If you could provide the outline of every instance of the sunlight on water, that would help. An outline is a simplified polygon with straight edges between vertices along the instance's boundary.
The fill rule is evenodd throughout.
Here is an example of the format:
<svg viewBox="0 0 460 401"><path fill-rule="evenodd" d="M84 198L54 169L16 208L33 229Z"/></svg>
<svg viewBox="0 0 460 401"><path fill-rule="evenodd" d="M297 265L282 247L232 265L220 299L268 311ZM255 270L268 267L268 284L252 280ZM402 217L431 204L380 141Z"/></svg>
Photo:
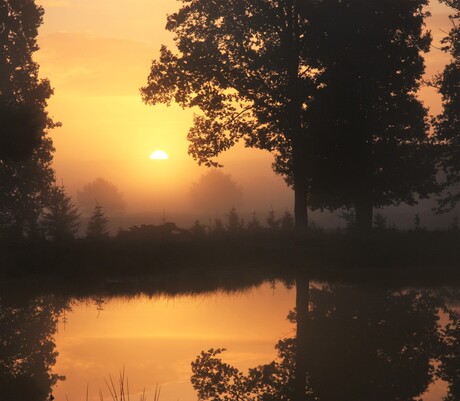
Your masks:
<svg viewBox="0 0 460 401"><path fill-rule="evenodd" d="M65 325L61 323L55 339L59 356L54 370L68 379L59 382L54 391L55 400L84 400L86 396L86 387L89 386L89 400L99 400L99 389L103 391L105 399L111 399L104 380L111 375L117 387L119 374L124 369L129 382L132 399L137 399L145 387L149 399L153 399L153 394L156 384L161 385L161 401L191 400L197 398L190 383L191 370L190 364L202 350L212 348L228 348L223 359L243 370L273 360L277 354L274 347L278 340L293 334L293 327L286 319L288 311L294 307L295 293L278 284L275 289L268 284L244 293L151 298L143 297L132 299L112 299L103 304L94 302L81 302L74 305L73 312L67 313Z"/></svg>

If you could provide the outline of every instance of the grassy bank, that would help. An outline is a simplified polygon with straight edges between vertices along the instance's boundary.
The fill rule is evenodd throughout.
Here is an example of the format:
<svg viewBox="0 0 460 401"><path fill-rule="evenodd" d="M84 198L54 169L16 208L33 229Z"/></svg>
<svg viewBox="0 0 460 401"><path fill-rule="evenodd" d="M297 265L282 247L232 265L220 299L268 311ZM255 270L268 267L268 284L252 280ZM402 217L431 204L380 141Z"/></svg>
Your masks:
<svg viewBox="0 0 460 401"><path fill-rule="evenodd" d="M361 280L385 280L389 279L414 280L429 283L460 281L460 233L453 231L434 232L430 231L417 231L401 232L389 230L360 236L344 232L313 232L301 237L295 236L293 232L225 233L218 235L172 235L149 237L122 237L97 240L81 239L64 242L55 242L39 240L5 241L0 243L1 260L0 265L0 276L3 280L21 278L76 280L94 280L129 277L144 277L169 278L189 276L198 279L211 276L229 279L235 275L239 277L259 275L266 277L292 279L299 270L307 271L310 277L316 279Z"/></svg>

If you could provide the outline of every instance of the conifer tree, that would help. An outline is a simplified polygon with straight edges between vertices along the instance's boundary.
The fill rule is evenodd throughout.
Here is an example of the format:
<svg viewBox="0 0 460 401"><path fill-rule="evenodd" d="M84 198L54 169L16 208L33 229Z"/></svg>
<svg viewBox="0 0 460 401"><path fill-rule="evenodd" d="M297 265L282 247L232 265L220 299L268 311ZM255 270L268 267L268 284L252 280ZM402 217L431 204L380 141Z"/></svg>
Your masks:
<svg viewBox="0 0 460 401"><path fill-rule="evenodd" d="M52 189L45 211L42 216L41 225L47 238L57 241L73 239L77 233L80 225L78 209L77 209L70 196L66 194L64 186L55 186Z"/></svg>
<svg viewBox="0 0 460 401"><path fill-rule="evenodd" d="M106 217L102 206L97 203L89 219L87 230L87 238L94 239L106 238L108 235L107 226L108 220Z"/></svg>
<svg viewBox="0 0 460 401"><path fill-rule="evenodd" d="M227 214L226 215L226 223L225 227L228 232L235 233L241 230L244 226L244 221L241 220L235 208L231 208Z"/></svg>

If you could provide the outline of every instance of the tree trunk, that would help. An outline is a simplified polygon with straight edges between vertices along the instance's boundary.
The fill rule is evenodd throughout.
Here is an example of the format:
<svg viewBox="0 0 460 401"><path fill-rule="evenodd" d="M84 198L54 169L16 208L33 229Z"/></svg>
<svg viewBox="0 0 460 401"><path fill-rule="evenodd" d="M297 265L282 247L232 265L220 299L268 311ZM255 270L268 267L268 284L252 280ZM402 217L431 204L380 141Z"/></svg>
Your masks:
<svg viewBox="0 0 460 401"><path fill-rule="evenodd" d="M303 166L305 164L305 160L302 160L302 157L297 155L298 156L294 156L294 173L293 171L294 179L294 205L295 227L298 232L305 231L308 229L308 220L307 197L308 193L307 188L307 175Z"/></svg>
<svg viewBox="0 0 460 401"><path fill-rule="evenodd" d="M292 162L295 200L294 205L295 227L297 232L307 231L308 225L307 196L306 150L305 145L305 139L302 130L302 105L299 81L300 43L299 20L298 0L291 0L287 2L286 39L285 45L288 50L287 67L288 80L287 93L289 100L287 107L287 118L289 123L287 134L291 141L292 151Z"/></svg>
<svg viewBox="0 0 460 401"><path fill-rule="evenodd" d="M373 160L372 152L373 142L372 136L369 134L370 130L365 123L361 128L356 130L359 134L359 143L357 147L358 166L358 170L356 173L358 179L357 192L357 198L355 204L355 208L356 228L359 233L366 234L372 230L373 220ZM359 127L359 123L357 122L354 126ZM360 117L358 115L355 120L358 121Z"/></svg>
<svg viewBox="0 0 460 401"><path fill-rule="evenodd" d="M308 318L309 290L309 279L301 273L298 273L296 280L296 320L297 324L296 333L296 349L295 360L294 383L294 388L293 401L306 401L307 399L306 389L307 385L307 353L308 349L307 340Z"/></svg>

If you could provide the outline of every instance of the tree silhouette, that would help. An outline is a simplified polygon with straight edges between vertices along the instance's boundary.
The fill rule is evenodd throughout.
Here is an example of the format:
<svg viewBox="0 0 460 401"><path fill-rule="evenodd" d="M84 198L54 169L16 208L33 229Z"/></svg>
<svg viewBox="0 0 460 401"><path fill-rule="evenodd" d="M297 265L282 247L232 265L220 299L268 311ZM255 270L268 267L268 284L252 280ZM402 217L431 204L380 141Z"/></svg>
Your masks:
<svg viewBox="0 0 460 401"><path fill-rule="evenodd" d="M51 140L47 135L48 130L59 125L53 122L46 112L47 100L53 93L48 80L39 78L39 65L33 61L33 53L38 50L37 40L38 29L43 20L43 8L30 1L5 0L0 3L0 46L2 50L0 54L0 175L0 223L3 229L14 232L18 235L35 235L38 216L53 180L53 173L51 163L53 148Z"/></svg>
<svg viewBox="0 0 460 401"><path fill-rule="evenodd" d="M448 393L444 400L447 401L454 401L460 399L460 314L452 310L449 311L450 316L450 320L443 332L444 336L444 347L440 357L441 362L440 371L440 377L444 380L448 382Z"/></svg>
<svg viewBox="0 0 460 401"><path fill-rule="evenodd" d="M192 184L190 191L190 197L194 208L203 211L211 212L226 211L233 207L237 207L242 205L243 197L243 193L241 187L232 179L230 175L225 174L218 170L214 169L199 177L201 178L196 183Z"/></svg>
<svg viewBox="0 0 460 401"><path fill-rule="evenodd" d="M194 224L190 227L190 232L194 235L199 237L203 237L206 234L207 230L206 226L202 225L199 220L195 220Z"/></svg>
<svg viewBox="0 0 460 401"><path fill-rule="evenodd" d="M54 180L54 172L51 167L52 155L51 153L52 149L51 142L46 139L40 148L35 150L32 156L26 160L12 162L0 163L0 230L9 236L19 237L23 236L32 237L39 235L39 226L38 221L43 209L47 203Z"/></svg>
<svg viewBox="0 0 460 401"><path fill-rule="evenodd" d="M444 39L444 45L443 50L451 54L451 62L447 65L442 73L436 78L435 83L438 87L439 92L442 96L443 109L443 113L436 118L435 125L435 130L438 138L441 143L445 143L443 155L441 164L447 174L447 182L450 188L446 197L440 201L440 210L450 209L455 206L460 199L460 192L452 189L460 183L460 139L459 135L460 131L460 0L446 0L442 2L452 7L454 12L450 17L452 24L452 28L448 34Z"/></svg>
<svg viewBox="0 0 460 401"><path fill-rule="evenodd" d="M211 349L206 352L201 353L192 364L192 373L191 382L198 394L198 398L203 401L207 400L211 401L231 401L235 400L246 401L283 401L291 400L291 392L289 389L291 366L286 360L282 360L250 369L248 375L245 375L236 368L221 361L219 355L226 349Z"/></svg>
<svg viewBox="0 0 460 401"><path fill-rule="evenodd" d="M394 1L364 0L330 0L315 2L316 6L307 10L309 22L306 34L310 39L305 43L311 56L317 59L324 71L317 76L317 84L321 86L308 110L310 127L315 132L321 132L311 144L314 148L311 153L315 157L311 162L312 189L311 202L313 207L353 207L356 212L356 227L365 231L372 227L372 208L386 205L415 204L418 197L437 191L434 148L428 136L427 112L416 96L424 70L423 52L428 52L431 38L424 30L426 0Z"/></svg>
<svg viewBox="0 0 460 401"><path fill-rule="evenodd" d="M87 230L87 238L92 239L99 239L108 237L107 225L108 221L103 210L103 207L98 204L97 203L89 219Z"/></svg>
<svg viewBox="0 0 460 401"><path fill-rule="evenodd" d="M311 307L306 315L308 329L301 345L305 346L307 352L299 352L297 338L286 338L277 344L278 360L250 369L247 375L220 360L219 355L222 351L212 349L201 354L192 364L192 383L200 399L216 401L233 399L250 400L314 400L331 401L335 400L374 401L394 400L415 401L426 391L428 386L433 380L435 371L433 360L437 355L439 340L438 311L440 300L423 291L394 291L378 288L365 289L352 286L336 285L310 289L310 298L307 291L301 291L302 302L297 302L297 306L309 300ZM295 391L297 366L303 356L307 370L307 381L300 394ZM289 318L295 323L298 317L296 312L291 312Z"/></svg>
<svg viewBox="0 0 460 401"><path fill-rule="evenodd" d="M47 237L53 240L58 241L62 240L73 239L78 230L80 224L78 210L70 197L66 194L64 186L55 186L52 190L48 203L42 217L41 225Z"/></svg>
<svg viewBox="0 0 460 401"><path fill-rule="evenodd" d="M289 231L293 229L294 227L294 219L292 215L289 211L285 211L285 212L281 218L280 221L280 227L282 230Z"/></svg>
<svg viewBox="0 0 460 401"><path fill-rule="evenodd" d="M257 232L261 230L261 226L258 218L256 212L253 212L252 215L251 220L248 221L247 226L247 230L253 233Z"/></svg>
<svg viewBox="0 0 460 401"><path fill-rule="evenodd" d="M89 214L93 212L95 202L104 205L104 210L109 216L123 212L126 206L122 193L119 190L115 185L100 177L95 180L85 185L81 191L77 191L76 199L78 204L85 213Z"/></svg>
<svg viewBox="0 0 460 401"><path fill-rule="evenodd" d="M438 341L438 314L439 300L424 292L414 291L397 292L379 288L365 288L334 285L319 289L311 288L312 307L309 314L308 358L309 383L313 392L322 400L351 399L358 401L371 399L376 401L394 399L412 401L424 393L434 377L434 367L431 360L436 356Z"/></svg>
<svg viewBox="0 0 460 401"><path fill-rule="evenodd" d="M237 233L241 231L244 227L244 221L240 219L240 218L235 208L231 208L227 214L226 215L226 222L225 226L226 230L230 233Z"/></svg>
<svg viewBox="0 0 460 401"><path fill-rule="evenodd" d="M0 384L2 399L10 401L49 401L53 386L64 377L52 372L52 368L56 361L57 354L55 350L54 335L56 331L59 315L65 306L63 302L53 297L38 297L32 300L23 298L19 301L1 296L0 301L0 340Z"/></svg>
<svg viewBox="0 0 460 401"><path fill-rule="evenodd" d="M276 218L275 212L272 208L268 213L267 217L266 218L266 222L268 226L269 229L274 230L278 229L280 225L280 220Z"/></svg>
<svg viewBox="0 0 460 401"><path fill-rule="evenodd" d="M169 16L166 28L175 34L177 53L163 46L158 60L153 61L147 85L141 89L144 102L150 104L178 102L182 107L196 107L199 111L188 134L190 154L201 164L212 166L220 165L214 158L241 140L246 146L271 151L277 159L287 160L288 169L277 169L295 188L295 212L296 224L300 227L307 227L307 173L305 163L306 157L304 109L312 91L312 70L303 46L306 21L299 12L298 0L286 0L275 2L268 0L220 0L216 1L186 0L181 10Z"/></svg>

